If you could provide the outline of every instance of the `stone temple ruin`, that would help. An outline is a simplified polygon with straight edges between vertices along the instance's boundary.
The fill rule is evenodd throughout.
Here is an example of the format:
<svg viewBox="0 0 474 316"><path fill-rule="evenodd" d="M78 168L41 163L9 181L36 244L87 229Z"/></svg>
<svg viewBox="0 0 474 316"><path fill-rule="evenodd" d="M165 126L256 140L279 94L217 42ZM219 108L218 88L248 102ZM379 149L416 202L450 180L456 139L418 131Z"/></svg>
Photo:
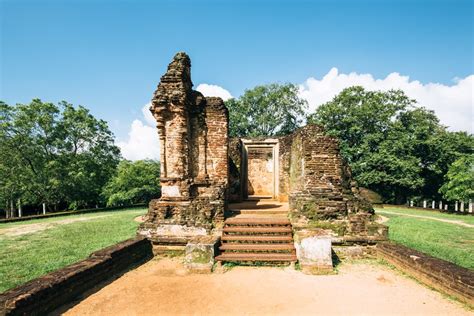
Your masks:
<svg viewBox="0 0 474 316"><path fill-rule="evenodd" d="M181 52L174 57L155 92L150 109L157 122L161 160L162 198L150 202L148 213L138 232L152 241L158 251L186 247L186 260L190 268L209 269L215 261L272 262L298 262L310 271L332 268L332 249L341 254L358 251L365 246L387 238L387 228L374 222L373 209L369 202L360 196L356 183L352 180L350 170L340 156L337 140L324 134L320 127L311 124L297 130L293 134L281 137L250 139L230 139L228 135L228 112L221 98L207 97L192 89L190 57Z"/></svg>

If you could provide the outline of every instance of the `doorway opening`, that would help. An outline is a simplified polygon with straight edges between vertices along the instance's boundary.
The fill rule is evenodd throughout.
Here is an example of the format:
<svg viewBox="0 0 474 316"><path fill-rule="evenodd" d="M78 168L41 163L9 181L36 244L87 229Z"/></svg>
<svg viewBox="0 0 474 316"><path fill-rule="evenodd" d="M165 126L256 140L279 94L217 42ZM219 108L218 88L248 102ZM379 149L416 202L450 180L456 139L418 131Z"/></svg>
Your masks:
<svg viewBox="0 0 474 316"><path fill-rule="evenodd" d="M243 148L242 153L243 170L242 174L243 194L244 199L277 199L278 195L279 163L279 151L277 139L256 140L248 140L242 139Z"/></svg>

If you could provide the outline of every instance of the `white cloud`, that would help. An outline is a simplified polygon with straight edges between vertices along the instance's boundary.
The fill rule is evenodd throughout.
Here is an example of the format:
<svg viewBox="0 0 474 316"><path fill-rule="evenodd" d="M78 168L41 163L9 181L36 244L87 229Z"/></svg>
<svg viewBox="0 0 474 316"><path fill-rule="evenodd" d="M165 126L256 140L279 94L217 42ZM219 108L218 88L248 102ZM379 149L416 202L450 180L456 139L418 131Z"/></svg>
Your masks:
<svg viewBox="0 0 474 316"><path fill-rule="evenodd" d="M196 89L196 90L200 92L205 96L215 97L219 97L223 99L225 101L232 98L232 96L229 91L219 86L215 85L205 84L199 84Z"/></svg>
<svg viewBox="0 0 474 316"><path fill-rule="evenodd" d="M159 159L159 139L155 121L148 109L150 105L149 103L142 108L142 112L144 116L145 125L142 120L136 119L132 122L128 136L128 140L116 142L119 147L120 147L123 157L130 160L153 159Z"/></svg>
<svg viewBox="0 0 474 316"><path fill-rule="evenodd" d="M379 90L402 89L408 96L417 100L419 104L435 111L442 124L447 125L449 129L455 131L462 130L474 133L474 75L455 80L453 85L445 85L437 83L430 83L424 84L415 80L410 81L409 76L403 76L398 73L392 73L383 79L376 79L370 74L359 74L355 73L345 74L340 74L336 68L332 68L328 73L319 80L312 77L308 78L300 87L300 96L308 101L310 113L314 111L318 106L330 100L345 88L356 85L362 86L369 90ZM149 110L150 102L142 107L143 118L134 120L131 125L127 140L116 143L121 149L123 157L130 160L151 159L159 159L159 143L155 120ZM233 98L229 91L217 85L201 84L195 89L207 96L220 96L224 101Z"/></svg>
<svg viewBox="0 0 474 316"><path fill-rule="evenodd" d="M156 121L150 111L151 103L151 101L143 106L141 110L144 117L146 123L151 126L154 127L156 127Z"/></svg>
<svg viewBox="0 0 474 316"><path fill-rule="evenodd" d="M330 100L345 88L355 85L359 85L364 87L369 90L380 90L401 89L410 97L416 99L420 105L435 111L442 124L448 126L450 130L456 131L461 130L467 131L471 133L474 131L474 103L473 99L474 89L474 74L462 79L456 79L453 85L445 85L437 83L431 83L423 84L416 80L410 81L409 76L403 76L398 73L392 73L383 79L375 79L371 74L356 74L358 73L343 74L338 72L337 68L333 68L320 80L312 77L308 78L304 83L300 85L300 96L308 101L310 113L312 112L320 105Z"/></svg>
<svg viewBox="0 0 474 316"><path fill-rule="evenodd" d="M156 126L156 121L149 109L152 103L148 103L143 106L141 110L143 117L140 119L135 119L131 125L127 140L117 142L117 145L120 147L123 157L130 160L153 159L159 159L159 143L158 132ZM216 85L200 84L196 89L206 96L214 96L221 97L224 101L232 98L232 95L225 89Z"/></svg>

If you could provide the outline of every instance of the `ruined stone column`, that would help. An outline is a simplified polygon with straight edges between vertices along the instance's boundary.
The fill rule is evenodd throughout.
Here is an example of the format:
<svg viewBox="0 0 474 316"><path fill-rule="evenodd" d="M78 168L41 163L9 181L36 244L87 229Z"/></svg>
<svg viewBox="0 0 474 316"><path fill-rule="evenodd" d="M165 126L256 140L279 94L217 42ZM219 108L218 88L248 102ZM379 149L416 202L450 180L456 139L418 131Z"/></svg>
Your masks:
<svg viewBox="0 0 474 316"><path fill-rule="evenodd" d="M224 219L225 202L228 183L228 112L221 98L207 98L197 91L192 90L191 74L190 70L191 64L189 57L180 51L173 59L154 93L150 110L157 122L159 137L161 172L160 182L162 195L160 199L151 201L146 219L139 229L139 234L146 236L156 243L162 243L166 240L175 243L186 243L192 236L209 234L213 228L218 227Z"/></svg>

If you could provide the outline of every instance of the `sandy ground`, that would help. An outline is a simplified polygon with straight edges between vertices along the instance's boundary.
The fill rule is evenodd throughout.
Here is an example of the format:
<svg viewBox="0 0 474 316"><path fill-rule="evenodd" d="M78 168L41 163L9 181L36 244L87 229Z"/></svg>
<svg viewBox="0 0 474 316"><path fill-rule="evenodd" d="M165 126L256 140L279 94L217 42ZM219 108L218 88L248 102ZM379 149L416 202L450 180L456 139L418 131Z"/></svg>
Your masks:
<svg viewBox="0 0 474 316"><path fill-rule="evenodd" d="M135 223L136 222L140 223L144 222L145 218L145 215L141 215L134 218Z"/></svg>
<svg viewBox="0 0 474 316"><path fill-rule="evenodd" d="M462 221L455 220L451 220L433 217L420 215L407 214L390 211L382 210L378 210L377 209L376 214L381 214L379 213L386 214L397 215L401 216L417 218L426 219L442 222L449 223L461 226L472 228L474 228L474 225L466 223Z"/></svg>
<svg viewBox="0 0 474 316"><path fill-rule="evenodd" d="M34 233L49 229L55 227L59 225L64 225L76 222L83 221L87 221L98 218L110 216L111 215L103 215L99 216L87 217L71 218L62 220L58 220L53 222L40 223L19 225L10 228L0 229L0 235L11 236L17 236Z"/></svg>
<svg viewBox="0 0 474 316"><path fill-rule="evenodd" d="M284 315L473 315L459 304L445 298L440 294L425 287L381 265L361 264L343 265L337 275L317 276L307 275L289 268L249 267L235 267L224 273L215 273L208 275L187 274L180 262L179 257L174 259L155 259L126 274L90 296L66 312L67 315Z"/></svg>
<svg viewBox="0 0 474 316"><path fill-rule="evenodd" d="M381 223L379 224L383 224L386 223L389 219L388 217L381 215L377 214L377 217L376 222Z"/></svg>

